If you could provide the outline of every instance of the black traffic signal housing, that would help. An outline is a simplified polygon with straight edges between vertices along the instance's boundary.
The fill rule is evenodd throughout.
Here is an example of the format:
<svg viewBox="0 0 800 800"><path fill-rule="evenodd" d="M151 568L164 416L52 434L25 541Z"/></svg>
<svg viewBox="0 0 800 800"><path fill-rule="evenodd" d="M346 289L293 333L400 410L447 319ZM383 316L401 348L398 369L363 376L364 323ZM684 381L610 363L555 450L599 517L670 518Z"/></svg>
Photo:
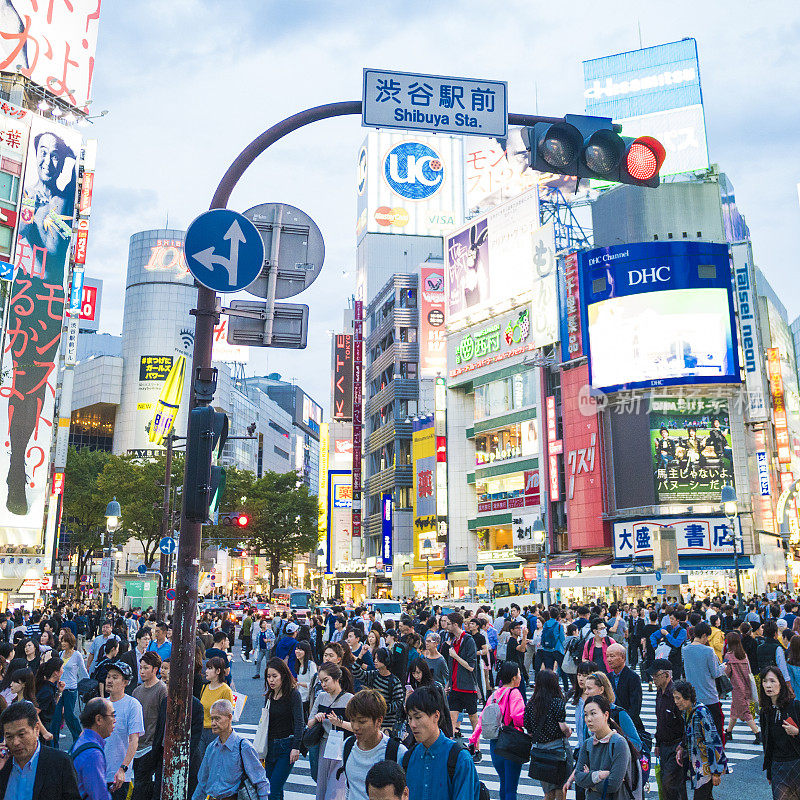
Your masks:
<svg viewBox="0 0 800 800"><path fill-rule="evenodd" d="M250 521L249 514L239 511L234 512L226 512L219 515L218 524L225 527L233 527L243 529L248 528Z"/></svg>
<svg viewBox="0 0 800 800"><path fill-rule="evenodd" d="M228 419L226 414L216 411L210 406L201 406L193 409L189 415L186 456L186 486L185 509L186 516L190 521L204 523L208 522L218 507L225 485L225 471L223 467L211 464L220 455L228 436Z"/></svg>
<svg viewBox="0 0 800 800"><path fill-rule="evenodd" d="M575 115L566 115L563 122L539 123L521 130L523 142L529 154L529 162L532 170L655 188L660 184L659 171L664 162L666 150L658 140L650 136L626 137L620 135L621 126L613 123L612 118Z"/></svg>

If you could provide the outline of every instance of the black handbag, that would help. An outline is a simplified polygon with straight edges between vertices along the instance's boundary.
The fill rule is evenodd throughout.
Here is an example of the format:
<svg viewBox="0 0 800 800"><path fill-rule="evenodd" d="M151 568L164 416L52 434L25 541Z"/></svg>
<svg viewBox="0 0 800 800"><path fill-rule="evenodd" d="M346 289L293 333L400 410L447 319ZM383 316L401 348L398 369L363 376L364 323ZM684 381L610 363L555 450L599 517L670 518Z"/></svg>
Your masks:
<svg viewBox="0 0 800 800"><path fill-rule="evenodd" d="M534 744L530 752L530 761L528 774L530 778L558 786L563 786L568 776L567 752L563 746L561 750L554 749L544 749Z"/></svg>
<svg viewBox="0 0 800 800"><path fill-rule="evenodd" d="M715 679L716 686L720 699L727 698L732 692L732 683L727 674L722 674Z"/></svg>
<svg viewBox="0 0 800 800"><path fill-rule="evenodd" d="M500 756L518 764L525 764L529 760L533 741L531 736L525 732L511 725L503 725L500 729L495 744L495 752Z"/></svg>
<svg viewBox="0 0 800 800"><path fill-rule="evenodd" d="M324 722L318 722L310 728L306 727L303 732L301 743L303 747L309 749L320 744L321 741L325 734ZM331 707L326 707L320 706L320 711L327 713L331 711L334 704L345 691L341 691L333 700Z"/></svg>

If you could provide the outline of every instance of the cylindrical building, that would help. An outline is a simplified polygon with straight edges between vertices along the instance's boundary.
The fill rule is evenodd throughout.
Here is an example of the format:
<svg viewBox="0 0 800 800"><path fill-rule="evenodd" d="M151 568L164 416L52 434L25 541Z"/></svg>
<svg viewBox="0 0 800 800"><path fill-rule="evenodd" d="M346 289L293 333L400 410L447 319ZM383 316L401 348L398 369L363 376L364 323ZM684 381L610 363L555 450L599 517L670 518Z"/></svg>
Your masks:
<svg viewBox="0 0 800 800"><path fill-rule="evenodd" d="M122 336L122 354L124 361L121 401L115 424L113 447L115 453L158 449L148 438L148 428L160 394L173 363L182 355L187 357L183 394L179 413L175 422L175 431L185 431L190 386L191 358L194 333L194 320L189 311L196 306L197 292L187 266L183 249L185 230L159 229L139 232L130 237Z"/></svg>

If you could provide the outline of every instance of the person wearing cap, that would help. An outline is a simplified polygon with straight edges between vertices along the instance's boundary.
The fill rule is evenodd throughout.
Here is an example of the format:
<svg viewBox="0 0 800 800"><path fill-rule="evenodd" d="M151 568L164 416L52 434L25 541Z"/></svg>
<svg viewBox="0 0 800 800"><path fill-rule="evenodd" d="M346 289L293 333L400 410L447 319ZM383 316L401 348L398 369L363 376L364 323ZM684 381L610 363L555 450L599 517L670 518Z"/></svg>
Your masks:
<svg viewBox="0 0 800 800"><path fill-rule="evenodd" d="M686 800L687 796L683 767L677 762L677 752L684 736L684 716L676 706L673 695L672 662L667 659L655 659L649 669L649 677L655 683L657 691L655 704L656 716L655 748L654 753L660 759L660 800Z"/></svg>
<svg viewBox="0 0 800 800"><path fill-rule="evenodd" d="M295 652L297 632L299 631L299 627L295 622L289 621L284 628L284 634L277 644L276 649L275 656L283 660L287 665L294 676L296 677L296 663Z"/></svg>
<svg viewBox="0 0 800 800"><path fill-rule="evenodd" d="M116 726L110 736L105 739L104 748L106 759L106 778L113 800L126 800L132 775L132 763L138 748L139 739L145 732L142 704L134 697L125 693L125 688L132 678L132 671L128 664L117 661L109 666L105 684L106 695L114 707Z"/></svg>

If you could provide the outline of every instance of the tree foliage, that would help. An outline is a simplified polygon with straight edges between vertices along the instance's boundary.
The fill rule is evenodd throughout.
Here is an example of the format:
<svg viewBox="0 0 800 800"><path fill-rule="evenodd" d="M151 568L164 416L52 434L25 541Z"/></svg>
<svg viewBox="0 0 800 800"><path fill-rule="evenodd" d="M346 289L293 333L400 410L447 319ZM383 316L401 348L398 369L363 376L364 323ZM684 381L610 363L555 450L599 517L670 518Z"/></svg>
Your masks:
<svg viewBox="0 0 800 800"><path fill-rule="evenodd" d="M240 545L268 559L271 588L277 587L281 564L290 564L297 555L308 553L316 548L319 540L318 525L318 500L299 479L294 471L284 474L268 471L260 479L242 470L230 469L227 474L226 487L220 508L220 512L243 511L249 516L249 525L245 530L220 525L206 529L206 543L229 547Z"/></svg>

